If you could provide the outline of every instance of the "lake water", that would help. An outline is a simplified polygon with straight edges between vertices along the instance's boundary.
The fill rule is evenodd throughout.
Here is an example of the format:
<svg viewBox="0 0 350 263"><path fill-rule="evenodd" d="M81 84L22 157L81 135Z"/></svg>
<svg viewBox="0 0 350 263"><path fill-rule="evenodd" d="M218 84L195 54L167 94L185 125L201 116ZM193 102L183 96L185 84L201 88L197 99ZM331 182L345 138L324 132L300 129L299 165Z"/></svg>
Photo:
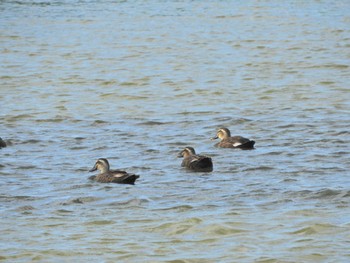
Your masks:
<svg viewBox="0 0 350 263"><path fill-rule="evenodd" d="M0 136L10 145L0 150L0 262L167 262L350 262L350 156L349 152L350 102L350 1L342 1L67 1L6 1L0 1L1 48L0 79ZM141 175L135 185L103 184L88 181L89 171L99 157L108 158L112 167ZM213 173L192 173L182 169L177 153L187 145L213 158L214 169ZM243 135L256 141L256 149L249 151L215 148L211 139L219 127L228 127L233 135Z"/></svg>

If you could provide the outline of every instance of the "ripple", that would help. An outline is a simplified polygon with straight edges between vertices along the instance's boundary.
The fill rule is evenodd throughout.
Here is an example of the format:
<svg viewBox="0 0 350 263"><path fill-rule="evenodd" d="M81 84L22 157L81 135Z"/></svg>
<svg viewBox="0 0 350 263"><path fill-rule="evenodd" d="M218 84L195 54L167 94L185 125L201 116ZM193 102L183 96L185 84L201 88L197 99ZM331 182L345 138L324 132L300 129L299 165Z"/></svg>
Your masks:
<svg viewBox="0 0 350 263"><path fill-rule="evenodd" d="M22 170L27 170L36 169L39 167L32 165L26 165L22 166L17 167Z"/></svg>
<svg viewBox="0 0 350 263"><path fill-rule="evenodd" d="M57 118L45 119L39 119L35 120L35 122L40 123L59 123L64 121L67 119L64 117L55 117Z"/></svg>
<svg viewBox="0 0 350 263"><path fill-rule="evenodd" d="M61 202L60 201L60 205L65 205L80 204L90 203L102 200L104 199L99 197L94 197L92 196L90 197L80 197L71 199L67 201Z"/></svg>
<svg viewBox="0 0 350 263"><path fill-rule="evenodd" d="M68 148L71 150L79 150L88 149L88 147L82 146L75 146L73 147Z"/></svg>
<svg viewBox="0 0 350 263"><path fill-rule="evenodd" d="M199 218L190 218L183 220L178 221L180 222L169 223L165 223L161 224L154 228L150 228L149 230L157 232L162 232L167 235L169 236L183 234L186 232L188 232L194 227L201 223L203 221Z"/></svg>
<svg viewBox="0 0 350 263"><path fill-rule="evenodd" d="M267 166L258 166L256 167L245 168L241 171L256 171L258 170L267 171L275 169L275 167Z"/></svg>
<svg viewBox="0 0 350 263"><path fill-rule="evenodd" d="M95 120L92 125L96 126L94 125L106 124L110 122L103 120L102 120Z"/></svg>
<svg viewBox="0 0 350 263"><path fill-rule="evenodd" d="M140 206L146 204L150 202L148 199L141 198L135 198L125 201L109 202L108 206L118 206L129 207Z"/></svg>
<svg viewBox="0 0 350 263"><path fill-rule="evenodd" d="M28 211L35 210L35 208L33 206L29 205L24 205L26 206L21 206L17 208L16 207L16 211L22 212L25 211L23 212Z"/></svg>
<svg viewBox="0 0 350 263"><path fill-rule="evenodd" d="M110 225L115 224L115 221L111 220L94 220L92 221L87 222L83 225L92 226Z"/></svg>
<svg viewBox="0 0 350 263"><path fill-rule="evenodd" d="M161 125L170 124L169 122L165 122L153 121L145 121L147 122L142 122L137 125L153 126L156 126Z"/></svg>
<svg viewBox="0 0 350 263"><path fill-rule="evenodd" d="M15 122L27 119L33 119L34 117L33 115L29 114L19 114L19 115L7 117L4 119L8 122Z"/></svg>
<svg viewBox="0 0 350 263"><path fill-rule="evenodd" d="M313 193L310 197L310 198L319 199L331 199L337 197L346 197L348 196L350 191L337 190L327 189L324 189L314 192Z"/></svg>
<svg viewBox="0 0 350 263"><path fill-rule="evenodd" d="M217 236L224 236L240 234L246 232L247 232L247 230L235 228L225 226L221 225L214 224L206 227L206 231L209 235L214 237Z"/></svg>
<svg viewBox="0 0 350 263"><path fill-rule="evenodd" d="M319 233L334 233L335 229L338 229L339 227L329 224L314 224L314 225L306 227L304 227L298 230L291 232L291 234L301 235L305 235L307 236L311 235L315 235Z"/></svg>
<svg viewBox="0 0 350 263"><path fill-rule="evenodd" d="M157 210L162 211L170 211L183 212L193 209L193 206L187 205L181 205L179 206L175 206L167 208L157 209L156 208L156 212Z"/></svg>
<svg viewBox="0 0 350 263"><path fill-rule="evenodd" d="M21 144L36 144L44 142L43 141L36 139L31 139L21 142Z"/></svg>
<svg viewBox="0 0 350 263"><path fill-rule="evenodd" d="M21 196L23 195L18 196L4 195L0 195L0 199L3 199L7 201L20 200L28 201L32 201L37 200L37 198L30 196Z"/></svg>

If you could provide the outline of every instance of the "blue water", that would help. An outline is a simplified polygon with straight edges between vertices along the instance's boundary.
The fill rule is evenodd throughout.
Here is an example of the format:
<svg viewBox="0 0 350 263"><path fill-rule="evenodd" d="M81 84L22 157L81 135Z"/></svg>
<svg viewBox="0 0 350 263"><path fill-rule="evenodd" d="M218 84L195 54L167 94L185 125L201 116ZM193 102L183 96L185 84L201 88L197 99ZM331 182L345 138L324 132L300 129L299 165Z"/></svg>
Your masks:
<svg viewBox="0 0 350 263"><path fill-rule="evenodd" d="M215 262L348 262L350 258L349 247L350 225L349 130L350 113L349 76L349 1L313 1L292 3L269 1L92 1L0 1L1 48L0 79L0 136L9 146L0 150L0 185L1 233L0 260L6 262ZM104 184L88 181L89 171L99 157L108 158L112 169L122 169L141 175L135 185ZM192 146L198 152L212 157L215 166L213 173L192 173L183 169L177 154L186 146ZM228 127L233 135L240 135L256 140L256 149L249 151L215 148L211 139L219 127Z"/></svg>

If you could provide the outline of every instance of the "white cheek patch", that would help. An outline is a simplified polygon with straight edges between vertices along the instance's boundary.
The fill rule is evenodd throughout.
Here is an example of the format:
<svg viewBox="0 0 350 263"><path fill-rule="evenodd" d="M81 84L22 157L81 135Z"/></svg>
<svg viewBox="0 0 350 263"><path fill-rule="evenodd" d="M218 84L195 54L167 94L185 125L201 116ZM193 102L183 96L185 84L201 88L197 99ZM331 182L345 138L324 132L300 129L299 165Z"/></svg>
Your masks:
<svg viewBox="0 0 350 263"><path fill-rule="evenodd" d="M103 160L99 160L98 164L103 167L107 166L106 162Z"/></svg>

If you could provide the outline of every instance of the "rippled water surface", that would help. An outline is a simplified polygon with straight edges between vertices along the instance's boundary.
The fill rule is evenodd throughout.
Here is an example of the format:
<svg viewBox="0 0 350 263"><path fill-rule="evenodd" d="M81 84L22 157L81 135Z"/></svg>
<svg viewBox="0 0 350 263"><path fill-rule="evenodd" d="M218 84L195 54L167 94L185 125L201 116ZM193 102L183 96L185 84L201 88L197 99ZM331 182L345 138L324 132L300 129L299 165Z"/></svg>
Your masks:
<svg viewBox="0 0 350 263"><path fill-rule="evenodd" d="M0 135L9 146L0 150L0 243L0 260L6 262L324 262L350 262L350 156L349 152L350 102L350 1L175 1L0 1L1 47L0 80ZM88 181L88 171L99 157L109 158L112 168L126 169L141 176L135 185L103 184ZM191 173L181 168L177 153L187 145L213 158L214 169L212 173ZM219 127L228 127L234 135L243 135L256 141L256 149L249 151L215 148L211 139Z"/></svg>

